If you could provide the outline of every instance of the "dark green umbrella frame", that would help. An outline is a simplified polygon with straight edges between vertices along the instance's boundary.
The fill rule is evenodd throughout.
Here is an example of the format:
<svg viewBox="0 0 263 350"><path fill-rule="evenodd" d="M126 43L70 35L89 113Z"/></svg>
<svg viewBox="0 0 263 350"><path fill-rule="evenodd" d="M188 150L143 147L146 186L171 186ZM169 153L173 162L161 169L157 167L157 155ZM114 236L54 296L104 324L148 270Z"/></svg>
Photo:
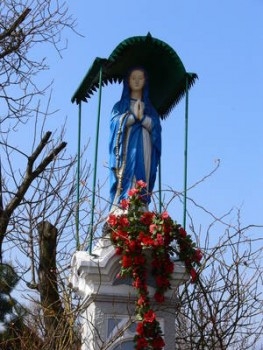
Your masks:
<svg viewBox="0 0 263 350"><path fill-rule="evenodd" d="M129 70L133 67L143 67L149 75L149 92L151 101L161 118L165 118L185 94L187 88L191 87L197 78L196 73L187 73L182 62L177 54L169 45L162 41L152 37L149 32L147 36L135 36L122 41L113 51L108 59L96 58L79 87L73 96L72 101L78 104L82 101L87 101L100 86L100 70L102 71L101 78L101 86L106 85L109 83L122 82Z"/></svg>

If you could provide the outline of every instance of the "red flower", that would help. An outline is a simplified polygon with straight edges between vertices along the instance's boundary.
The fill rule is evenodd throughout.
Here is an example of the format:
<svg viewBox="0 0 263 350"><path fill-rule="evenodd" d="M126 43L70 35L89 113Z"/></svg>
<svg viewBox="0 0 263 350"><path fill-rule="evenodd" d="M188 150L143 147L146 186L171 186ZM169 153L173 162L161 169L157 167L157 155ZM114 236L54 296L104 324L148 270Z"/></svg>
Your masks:
<svg viewBox="0 0 263 350"><path fill-rule="evenodd" d="M168 281L167 277L163 276L158 276L160 275L156 276L156 283L158 287L168 287L170 284L169 279Z"/></svg>
<svg viewBox="0 0 263 350"><path fill-rule="evenodd" d="M173 239L173 238L170 234L169 236L170 230L167 235L167 231L166 233L164 229L165 234L164 239L164 243L166 246L170 246L169 245Z"/></svg>
<svg viewBox="0 0 263 350"><path fill-rule="evenodd" d="M142 240L145 235L146 234L142 231L140 231L137 238L139 240L137 241L142 241Z"/></svg>
<svg viewBox="0 0 263 350"><path fill-rule="evenodd" d="M180 227L179 232L180 234L184 239L187 235L187 233L184 228Z"/></svg>
<svg viewBox="0 0 263 350"><path fill-rule="evenodd" d="M134 269L132 275L133 279L136 279L137 277L141 277L140 278L145 280L146 278L147 273L146 272L145 270L137 271L135 270L140 270L135 268Z"/></svg>
<svg viewBox="0 0 263 350"><path fill-rule="evenodd" d="M122 199L122 201L120 203L121 208L125 210L126 209L128 209L130 202L128 199Z"/></svg>
<svg viewBox="0 0 263 350"><path fill-rule="evenodd" d="M145 289L146 284L145 284L144 280L143 282L138 276L133 282L132 284L135 288L139 289L142 288L140 289Z"/></svg>
<svg viewBox="0 0 263 350"><path fill-rule="evenodd" d="M137 324L136 331L139 335L142 335L144 332L144 328L143 330L144 326L142 322L140 322Z"/></svg>
<svg viewBox="0 0 263 350"><path fill-rule="evenodd" d="M145 258L144 256L140 254L141 255L136 255L134 258L134 264L137 265L141 265L145 263Z"/></svg>
<svg viewBox="0 0 263 350"><path fill-rule="evenodd" d="M136 250L138 247L138 243L136 241L132 240L133 241L130 241L128 245L128 249L132 252L136 251Z"/></svg>
<svg viewBox="0 0 263 350"><path fill-rule="evenodd" d="M146 262L146 247L150 247L152 253L151 258L152 272L155 278L156 288L154 298L156 302L161 303L165 300L165 293L170 286L170 281L171 275L174 269L174 264L170 259L170 254L176 253L184 262L187 270L191 277L191 281L194 282L199 278L194 266L199 265L202 255L201 250L196 248L190 237L184 228L174 222L166 211L160 214L153 212L142 212L143 197L147 184L141 180L136 183L136 187L130 190L128 194L131 198L121 201L121 207L127 211L127 214L117 216L110 214L107 220L111 230L111 239L116 249L116 254L121 255L121 268L120 273L121 277L131 277L133 286L137 289L136 316L141 317L143 321L139 322L136 329L137 333L134 338L136 350L144 350L150 348L156 350L162 350L165 344L162 335L161 329L155 314L151 308L148 287L146 283L149 271ZM175 240L175 245L169 244Z"/></svg>
<svg viewBox="0 0 263 350"><path fill-rule="evenodd" d="M115 235L116 239L119 239L123 241L128 239L128 233L119 229L119 230L115 232Z"/></svg>
<svg viewBox="0 0 263 350"><path fill-rule="evenodd" d="M190 269L191 281L192 283L196 282L198 276L196 270L193 268Z"/></svg>
<svg viewBox="0 0 263 350"><path fill-rule="evenodd" d="M155 300L159 303L160 303L164 302L164 298L165 299L163 294L162 294L158 292L157 291L154 295Z"/></svg>
<svg viewBox="0 0 263 350"><path fill-rule="evenodd" d="M173 273L174 269L174 263L169 259L167 259L165 263L165 269L169 274Z"/></svg>
<svg viewBox="0 0 263 350"><path fill-rule="evenodd" d="M162 235L163 234L158 233L156 238L155 245L159 246L163 246L164 244L164 239Z"/></svg>
<svg viewBox="0 0 263 350"><path fill-rule="evenodd" d="M203 256L203 255L200 249L197 249L195 252L195 258L194 256L195 261L200 262Z"/></svg>
<svg viewBox="0 0 263 350"><path fill-rule="evenodd" d="M122 258L122 264L123 268L127 268L131 267L132 263L132 259L131 257L127 255L123 255Z"/></svg>
<svg viewBox="0 0 263 350"><path fill-rule="evenodd" d="M137 342L136 350L145 350L143 349L147 348L148 344L147 340L144 338L139 338L138 337Z"/></svg>
<svg viewBox="0 0 263 350"><path fill-rule="evenodd" d="M162 337L160 336L159 336L154 339L153 340L152 344L151 344L153 349L162 349L165 345L165 343Z"/></svg>
<svg viewBox="0 0 263 350"><path fill-rule="evenodd" d="M141 240L142 244L146 246L153 246L154 244L154 240L148 236L144 236Z"/></svg>
<svg viewBox="0 0 263 350"><path fill-rule="evenodd" d="M120 225L125 227L129 226L129 221L127 217L125 216L121 216L119 220Z"/></svg>
<svg viewBox="0 0 263 350"><path fill-rule="evenodd" d="M140 218L140 221L144 224L148 226L152 223L152 221L155 216L156 215L152 212L144 212Z"/></svg>
<svg viewBox="0 0 263 350"><path fill-rule="evenodd" d="M116 216L114 214L110 214L107 220L107 221L110 226L114 226L117 225L118 221Z"/></svg>
<svg viewBox="0 0 263 350"><path fill-rule="evenodd" d="M121 247L116 247L115 252L116 255L121 255L123 250Z"/></svg>
<svg viewBox="0 0 263 350"><path fill-rule="evenodd" d="M158 268L160 265L160 263L158 259L153 259L155 260L152 260L151 264L153 268Z"/></svg>
<svg viewBox="0 0 263 350"><path fill-rule="evenodd" d="M170 224L169 223L165 223L163 227L163 231L167 234L171 234L170 233L172 230L172 228Z"/></svg>
<svg viewBox="0 0 263 350"><path fill-rule="evenodd" d="M156 320L156 316L152 309L149 310L149 311L144 314L143 321L147 323L152 323Z"/></svg>
<svg viewBox="0 0 263 350"><path fill-rule="evenodd" d="M156 336L157 335L155 327L155 324L153 323L148 323L144 330L144 334L145 338L152 338Z"/></svg>
<svg viewBox="0 0 263 350"><path fill-rule="evenodd" d="M114 231L112 231L111 235L111 239L115 242L113 243L116 244L118 243L116 242L118 238L118 234Z"/></svg>

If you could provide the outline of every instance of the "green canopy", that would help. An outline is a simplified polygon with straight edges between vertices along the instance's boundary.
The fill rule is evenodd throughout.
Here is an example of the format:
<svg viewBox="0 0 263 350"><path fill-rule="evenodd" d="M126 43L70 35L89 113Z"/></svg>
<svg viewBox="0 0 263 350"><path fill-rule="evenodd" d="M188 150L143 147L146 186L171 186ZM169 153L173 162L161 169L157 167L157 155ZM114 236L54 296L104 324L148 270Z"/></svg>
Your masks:
<svg viewBox="0 0 263 350"><path fill-rule="evenodd" d="M109 83L120 82L124 79L130 69L134 67L143 67L148 74L149 80L149 92L151 101L161 118L165 118L185 94L187 88L191 87L197 78L196 73L187 73L182 62L177 54L169 45L162 41L152 37L150 33L145 36L137 36L131 37L121 42L113 51L108 59L96 58L87 73L79 87L74 94L71 101L78 104L82 101L86 102L97 89L100 83L100 70L102 70L101 81L102 86Z"/></svg>

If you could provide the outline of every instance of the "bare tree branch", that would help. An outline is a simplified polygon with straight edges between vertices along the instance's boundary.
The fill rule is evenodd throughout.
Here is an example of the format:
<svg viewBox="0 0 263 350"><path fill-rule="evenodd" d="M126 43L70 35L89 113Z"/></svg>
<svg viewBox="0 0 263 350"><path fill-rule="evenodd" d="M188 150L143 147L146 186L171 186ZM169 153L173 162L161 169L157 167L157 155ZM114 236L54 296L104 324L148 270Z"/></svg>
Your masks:
<svg viewBox="0 0 263 350"><path fill-rule="evenodd" d="M0 32L0 41L7 37L11 35L13 31L15 31L20 24L24 21L26 17L29 13L31 10L28 8L26 8L23 12L12 24L9 28L5 30L2 34Z"/></svg>
<svg viewBox="0 0 263 350"><path fill-rule="evenodd" d="M48 63L45 56L33 59L31 53L40 44L53 47L60 56L63 48L62 30L68 28L74 31L75 22L69 14L65 3L62 3L58 0L33 0L29 2L10 0L2 0L0 10L0 85L1 89L0 98L3 103L0 114L0 123L3 131L4 122L9 121L5 128L9 128L11 119L13 126L30 118L34 112L35 108L31 106L31 102L36 98L45 94L46 90L50 86L50 82L45 83L43 88L35 84L35 77L37 73L48 69Z"/></svg>
<svg viewBox="0 0 263 350"><path fill-rule="evenodd" d="M34 151L30 157L28 157L28 162L26 171L22 181L18 188L16 192L12 197L9 203L5 207L0 214L0 258L2 254L2 244L3 240L6 235L6 231L11 217L15 210L22 202L26 193L34 180L42 173L43 173L48 166L66 146L65 142L60 143L57 147L53 148L49 154L45 157L35 169L33 169L36 160L47 144L52 134L51 132L47 132L41 140L39 144Z"/></svg>

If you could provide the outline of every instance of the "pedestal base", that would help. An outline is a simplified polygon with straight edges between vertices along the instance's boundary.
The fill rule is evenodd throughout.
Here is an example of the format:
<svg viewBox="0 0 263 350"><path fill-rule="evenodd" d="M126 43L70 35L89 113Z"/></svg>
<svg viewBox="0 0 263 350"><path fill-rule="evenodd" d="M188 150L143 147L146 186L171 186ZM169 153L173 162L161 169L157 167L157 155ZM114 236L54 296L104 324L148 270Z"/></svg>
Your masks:
<svg viewBox="0 0 263 350"><path fill-rule="evenodd" d="M136 294L136 290L131 285L128 281L121 280L116 277L120 269L119 256L115 255L115 250L108 237L104 237L98 243L91 255L83 251L76 252L72 257L70 282L74 291L83 298L82 307L83 311L81 316L82 320L82 350L127 350L134 349L133 339L136 329L136 323L134 318ZM165 294L165 302L161 304L153 302L152 304L164 333L164 339L166 344L165 349L168 350L174 349L175 335L174 325L175 321L176 310L178 306L178 301L176 297L176 292L179 286L189 280L189 276L183 264L179 262L175 262L175 267L171 282L171 289ZM151 284L148 288L150 296L153 296L155 289Z"/></svg>

